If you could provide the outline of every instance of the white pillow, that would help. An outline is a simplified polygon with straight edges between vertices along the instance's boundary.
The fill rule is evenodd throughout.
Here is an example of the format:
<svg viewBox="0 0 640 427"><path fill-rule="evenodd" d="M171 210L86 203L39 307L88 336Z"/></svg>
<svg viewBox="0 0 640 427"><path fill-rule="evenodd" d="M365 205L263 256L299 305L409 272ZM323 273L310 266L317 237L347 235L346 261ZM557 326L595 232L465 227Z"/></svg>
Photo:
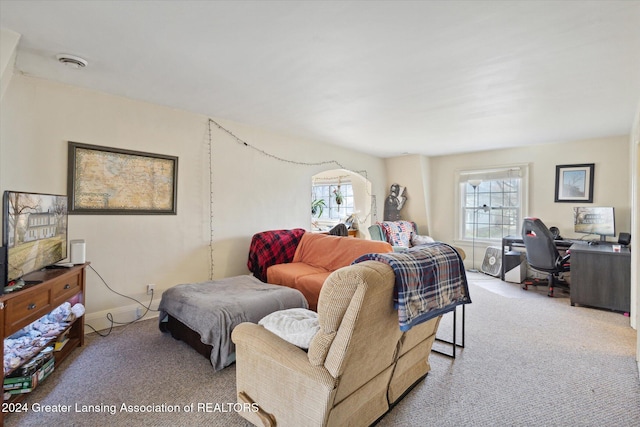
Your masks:
<svg viewBox="0 0 640 427"><path fill-rule="evenodd" d="M293 308L291 309L281 310L270 314L261 319L258 323L281 338L303 349L308 349L313 336L317 333L319 329L318 316L316 312L307 309L299 308Z"/></svg>
<svg viewBox="0 0 640 427"><path fill-rule="evenodd" d="M435 240L429 236L413 234L411 238L411 242L412 246L417 246L432 243L436 242L435 241Z"/></svg>

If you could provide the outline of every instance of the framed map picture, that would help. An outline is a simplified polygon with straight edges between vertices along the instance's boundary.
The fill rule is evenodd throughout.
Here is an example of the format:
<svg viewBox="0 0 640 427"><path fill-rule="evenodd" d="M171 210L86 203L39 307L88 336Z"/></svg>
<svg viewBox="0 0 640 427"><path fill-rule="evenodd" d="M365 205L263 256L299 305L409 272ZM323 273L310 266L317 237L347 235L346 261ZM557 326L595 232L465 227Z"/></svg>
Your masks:
<svg viewBox="0 0 640 427"><path fill-rule="evenodd" d="M78 143L69 141L68 146L68 180L69 214L177 214L177 179L178 157Z"/></svg>

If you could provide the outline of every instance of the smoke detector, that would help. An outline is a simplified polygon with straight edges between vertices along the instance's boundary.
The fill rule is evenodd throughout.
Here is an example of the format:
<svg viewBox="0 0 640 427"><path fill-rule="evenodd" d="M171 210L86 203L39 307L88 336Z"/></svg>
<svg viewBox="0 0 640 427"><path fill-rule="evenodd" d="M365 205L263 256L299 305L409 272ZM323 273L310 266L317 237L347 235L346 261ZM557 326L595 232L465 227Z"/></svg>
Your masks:
<svg viewBox="0 0 640 427"><path fill-rule="evenodd" d="M59 54L55 56L59 62L71 68L78 69L85 68L89 63L84 59L77 56L66 54Z"/></svg>

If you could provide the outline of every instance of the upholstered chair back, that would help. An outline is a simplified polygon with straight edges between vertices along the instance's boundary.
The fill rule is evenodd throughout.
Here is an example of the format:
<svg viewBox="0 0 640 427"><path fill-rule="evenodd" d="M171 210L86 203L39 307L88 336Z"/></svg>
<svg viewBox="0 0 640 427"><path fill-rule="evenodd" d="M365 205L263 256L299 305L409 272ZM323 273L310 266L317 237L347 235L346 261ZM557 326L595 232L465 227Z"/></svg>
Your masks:
<svg viewBox="0 0 640 427"><path fill-rule="evenodd" d="M324 366L334 378L340 378L334 404L338 404L344 398L375 378L374 384L370 386L384 390L389 380L402 333L399 328L397 311L393 308L393 297L395 276L392 269L386 264L372 261L368 261L337 270L328 277L321 291L318 304L318 317L320 328L311 343L308 354L311 365Z"/></svg>

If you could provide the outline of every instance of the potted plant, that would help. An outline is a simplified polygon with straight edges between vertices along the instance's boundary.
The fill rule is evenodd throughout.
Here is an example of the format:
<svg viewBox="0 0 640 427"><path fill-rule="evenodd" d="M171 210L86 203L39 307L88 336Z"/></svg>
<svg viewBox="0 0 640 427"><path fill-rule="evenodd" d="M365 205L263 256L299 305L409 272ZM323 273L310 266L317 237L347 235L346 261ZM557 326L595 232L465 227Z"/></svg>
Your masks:
<svg viewBox="0 0 640 427"><path fill-rule="evenodd" d="M335 189L334 189L333 193L335 197L335 200L337 205L341 205L343 201L343 196L340 190L340 186L339 186Z"/></svg>
<svg viewBox="0 0 640 427"><path fill-rule="evenodd" d="M311 211L312 217L316 215L319 219L320 218L326 205L324 199L316 199L312 201L311 206Z"/></svg>

